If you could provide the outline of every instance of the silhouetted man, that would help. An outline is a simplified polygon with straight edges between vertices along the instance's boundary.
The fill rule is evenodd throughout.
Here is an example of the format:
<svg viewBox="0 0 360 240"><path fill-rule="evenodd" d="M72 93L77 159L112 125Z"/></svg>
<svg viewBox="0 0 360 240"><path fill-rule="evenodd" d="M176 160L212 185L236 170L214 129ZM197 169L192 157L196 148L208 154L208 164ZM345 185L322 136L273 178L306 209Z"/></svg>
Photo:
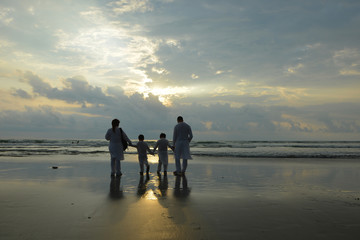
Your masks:
<svg viewBox="0 0 360 240"><path fill-rule="evenodd" d="M187 159L191 159L189 143L190 143L193 137L191 128L188 124L184 122L182 117L180 115L177 119L178 124L174 127L173 139L173 143L175 148L175 158L176 170L173 175L184 175L186 171L187 165ZM182 169L181 167L180 158L184 159L183 160Z"/></svg>

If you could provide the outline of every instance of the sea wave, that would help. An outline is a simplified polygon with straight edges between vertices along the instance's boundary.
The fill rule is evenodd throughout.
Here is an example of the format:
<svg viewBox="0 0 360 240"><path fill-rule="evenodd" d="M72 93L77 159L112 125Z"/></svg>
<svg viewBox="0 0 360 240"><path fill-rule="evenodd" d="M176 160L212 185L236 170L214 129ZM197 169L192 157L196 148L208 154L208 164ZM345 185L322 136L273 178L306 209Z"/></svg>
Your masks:
<svg viewBox="0 0 360 240"><path fill-rule="evenodd" d="M347 142L341 141L249 141L192 141L190 145L192 154L194 156L232 157L237 158L360 158L360 141ZM108 154L108 142L101 139L76 140L70 139L55 140L39 139L0 139L0 156L7 157L23 157L35 155L81 155ZM136 149L129 147L125 154L136 154ZM156 140L149 140L148 143L151 148L155 145ZM172 155L171 150L168 154Z"/></svg>

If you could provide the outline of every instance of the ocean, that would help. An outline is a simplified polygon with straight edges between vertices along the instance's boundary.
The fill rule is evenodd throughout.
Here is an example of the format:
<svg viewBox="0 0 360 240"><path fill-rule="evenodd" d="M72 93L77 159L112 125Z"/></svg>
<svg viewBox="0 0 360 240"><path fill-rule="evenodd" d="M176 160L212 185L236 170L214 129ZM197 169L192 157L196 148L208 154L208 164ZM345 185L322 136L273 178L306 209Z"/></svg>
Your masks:
<svg viewBox="0 0 360 240"><path fill-rule="evenodd" d="M360 141L192 141L190 145L191 149L191 153L194 157L198 156L221 157L246 158L331 158L360 159ZM31 139L16 140L12 139L0 139L0 157L23 157L37 155L103 155L107 157L108 153L108 141L101 139L76 140L66 139L60 140L38 139L37 140ZM125 154L136 154L136 148L129 147ZM155 145L156 140L149 140L148 143L151 149ZM169 151L170 155L173 152Z"/></svg>

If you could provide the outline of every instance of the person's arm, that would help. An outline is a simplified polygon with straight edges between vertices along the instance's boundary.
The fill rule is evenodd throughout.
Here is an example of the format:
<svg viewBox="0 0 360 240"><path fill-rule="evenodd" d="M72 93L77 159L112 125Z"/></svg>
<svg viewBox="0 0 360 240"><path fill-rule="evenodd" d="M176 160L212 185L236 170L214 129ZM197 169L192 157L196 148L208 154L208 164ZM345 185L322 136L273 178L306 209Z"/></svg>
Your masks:
<svg viewBox="0 0 360 240"><path fill-rule="evenodd" d="M154 155L154 152L152 151L151 150L148 145L149 144L146 144L146 148L149 154Z"/></svg>
<svg viewBox="0 0 360 240"><path fill-rule="evenodd" d="M177 135L176 126L174 127L173 136L173 148L175 146Z"/></svg>
<svg viewBox="0 0 360 240"><path fill-rule="evenodd" d="M109 141L111 138L111 134L110 129L106 132L105 139Z"/></svg>
<svg viewBox="0 0 360 240"><path fill-rule="evenodd" d="M153 149L153 154L155 152L159 145L159 140L158 140L155 145Z"/></svg>
<svg viewBox="0 0 360 240"><path fill-rule="evenodd" d="M192 131L190 125L189 127L189 143L190 143L193 137Z"/></svg>
<svg viewBox="0 0 360 240"><path fill-rule="evenodd" d="M129 144L129 146L133 146L131 141L123 130L121 129L123 139L125 139Z"/></svg>
<svg viewBox="0 0 360 240"><path fill-rule="evenodd" d="M169 141L167 141L167 147L168 147L173 151L174 151L174 147L171 145Z"/></svg>

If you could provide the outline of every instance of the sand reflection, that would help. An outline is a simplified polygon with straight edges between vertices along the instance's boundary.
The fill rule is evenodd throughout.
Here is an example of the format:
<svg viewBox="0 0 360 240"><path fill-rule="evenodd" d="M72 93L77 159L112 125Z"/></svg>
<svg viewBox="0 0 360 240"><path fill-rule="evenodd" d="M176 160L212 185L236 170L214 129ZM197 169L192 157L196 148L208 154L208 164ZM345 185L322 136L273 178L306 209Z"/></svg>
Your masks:
<svg viewBox="0 0 360 240"><path fill-rule="evenodd" d="M118 222L112 224L108 238L112 239L118 237L128 239L201 239L203 232L199 231L199 225L196 217L188 204L183 201L173 201L174 197L184 199L189 196L190 190L186 177L175 177L174 194L169 196L169 184L167 175L150 175L139 176L139 182L136 194L138 200L126 205L127 210Z"/></svg>
<svg viewBox="0 0 360 240"><path fill-rule="evenodd" d="M167 196L168 186L168 180L167 175L162 176L161 174L158 174L158 187L157 185L158 189L157 194L159 197L165 198Z"/></svg>
<svg viewBox="0 0 360 240"><path fill-rule="evenodd" d="M176 176L175 183L174 191L174 195L176 198L185 199L190 195L190 189L188 186L188 182L186 176Z"/></svg>
<svg viewBox="0 0 360 240"><path fill-rule="evenodd" d="M109 197L114 200L117 200L123 198L123 192L121 188L120 189L121 177L114 177L112 178L111 179L110 186L110 190Z"/></svg>
<svg viewBox="0 0 360 240"><path fill-rule="evenodd" d="M149 175L147 173L145 177L143 176L145 175L140 175L139 183L138 184L137 194L139 197L143 197L146 194L147 190L148 183L150 179Z"/></svg>

